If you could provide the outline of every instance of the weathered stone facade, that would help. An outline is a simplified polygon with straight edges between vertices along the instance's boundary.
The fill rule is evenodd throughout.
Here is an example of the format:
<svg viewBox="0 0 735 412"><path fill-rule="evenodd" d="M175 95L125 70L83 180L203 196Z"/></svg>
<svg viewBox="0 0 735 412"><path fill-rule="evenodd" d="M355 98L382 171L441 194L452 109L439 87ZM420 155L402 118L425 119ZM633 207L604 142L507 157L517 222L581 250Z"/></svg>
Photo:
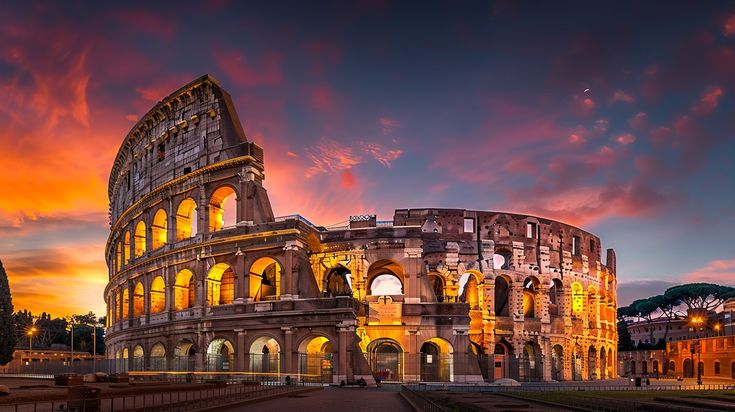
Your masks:
<svg viewBox="0 0 735 412"><path fill-rule="evenodd" d="M352 216L347 227L325 229L297 216L274 218L263 182L265 171L262 148L246 140L229 96L214 79L205 75L175 92L149 111L127 136L116 158L110 179L111 231L106 250L110 281L104 293L108 308L107 354L128 369L217 371L323 375L328 382L361 378L410 381L478 381L509 377L524 380L565 380L615 377L617 359L615 254L610 248L603 264L599 238L570 225L531 216L455 209L398 209L390 222L377 222L374 216Z"/></svg>

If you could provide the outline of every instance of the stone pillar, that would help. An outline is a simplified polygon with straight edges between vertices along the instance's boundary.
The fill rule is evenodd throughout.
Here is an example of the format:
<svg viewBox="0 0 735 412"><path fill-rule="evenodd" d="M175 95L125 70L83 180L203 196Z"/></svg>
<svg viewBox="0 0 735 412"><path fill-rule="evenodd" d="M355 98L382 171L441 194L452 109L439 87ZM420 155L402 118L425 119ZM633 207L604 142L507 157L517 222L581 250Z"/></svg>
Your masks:
<svg viewBox="0 0 735 412"><path fill-rule="evenodd" d="M130 319L126 320L131 326L133 325L133 321L131 321L135 318L134 309L134 300L135 302L134 293L134 287L133 282L128 281L126 285L124 286L128 288L129 299L128 306L128 314Z"/></svg>
<svg viewBox="0 0 735 412"><path fill-rule="evenodd" d="M337 324L338 336L338 367L336 375L334 378L333 383L338 383L342 380L348 381L353 379L352 374L351 368L348 368L349 359L348 354L348 348L355 334L356 320L346 320Z"/></svg>
<svg viewBox="0 0 735 412"><path fill-rule="evenodd" d="M175 304L174 300L175 296L175 275L176 277L175 267L163 266L163 276L165 287L165 309L163 309L169 313L169 319L172 319L172 314L175 310Z"/></svg>
<svg viewBox="0 0 735 412"><path fill-rule="evenodd" d="M242 372L247 370L246 359L247 354L246 353L245 342L245 338L247 334L247 331L243 329L233 329L237 333L236 352L236 371Z"/></svg>
<svg viewBox="0 0 735 412"><path fill-rule="evenodd" d="M545 355L543 359L543 380L547 382L553 380L552 373L552 362L553 358L551 342L550 342L549 338L541 336L541 341L542 353Z"/></svg>
<svg viewBox="0 0 735 412"><path fill-rule="evenodd" d="M284 355L285 360L284 363L284 373L290 374L295 372L293 369L293 330L289 327L282 327L281 329L284 333L284 344L285 342Z"/></svg>
<svg viewBox="0 0 735 412"><path fill-rule="evenodd" d="M284 251L284 272L282 276L283 280L281 284L281 299L293 299L298 298L299 293L298 288L298 281L300 265L305 263L300 262L298 251L303 250L304 246L300 241L295 240L293 241L287 241L283 249Z"/></svg>
<svg viewBox="0 0 735 412"><path fill-rule="evenodd" d="M235 255L235 259L236 259L234 267L235 273L235 290L234 303L244 303L249 296L249 274L246 269L245 264L245 255L238 250Z"/></svg>
<svg viewBox="0 0 735 412"><path fill-rule="evenodd" d="M146 276L145 282L144 303L144 318L145 324L148 324L150 320L151 304L151 286L152 282L150 276Z"/></svg>
<svg viewBox="0 0 735 412"><path fill-rule="evenodd" d="M423 266L421 260L423 249L420 247L413 248L407 247L404 250L404 257L407 258L407 264L405 268L404 279L404 289L405 303L420 303L420 289L418 281L422 271Z"/></svg>

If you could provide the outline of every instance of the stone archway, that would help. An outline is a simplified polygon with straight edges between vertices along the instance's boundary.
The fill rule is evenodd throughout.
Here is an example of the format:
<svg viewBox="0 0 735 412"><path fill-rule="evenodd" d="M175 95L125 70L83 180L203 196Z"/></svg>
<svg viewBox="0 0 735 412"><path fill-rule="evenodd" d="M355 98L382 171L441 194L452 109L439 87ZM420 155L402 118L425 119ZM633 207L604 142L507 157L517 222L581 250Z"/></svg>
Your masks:
<svg viewBox="0 0 735 412"><path fill-rule="evenodd" d="M399 343L391 339L384 338L373 341L369 344L367 349L368 353L370 367L377 380L384 381L401 382L403 377L403 350Z"/></svg>

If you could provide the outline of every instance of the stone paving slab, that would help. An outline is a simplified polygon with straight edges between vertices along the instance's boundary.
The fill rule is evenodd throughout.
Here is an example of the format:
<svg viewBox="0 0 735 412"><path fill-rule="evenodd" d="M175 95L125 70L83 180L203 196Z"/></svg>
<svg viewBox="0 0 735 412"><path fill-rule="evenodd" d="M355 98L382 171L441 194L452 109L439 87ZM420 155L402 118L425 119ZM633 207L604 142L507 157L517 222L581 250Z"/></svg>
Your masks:
<svg viewBox="0 0 735 412"><path fill-rule="evenodd" d="M300 412L326 412L338 410L348 412L412 412L413 410L398 392L382 390L375 388L348 388L326 387L321 391L311 392L253 404L246 405L229 409L222 409L223 412L249 411L247 412L260 411L267 412L289 410Z"/></svg>

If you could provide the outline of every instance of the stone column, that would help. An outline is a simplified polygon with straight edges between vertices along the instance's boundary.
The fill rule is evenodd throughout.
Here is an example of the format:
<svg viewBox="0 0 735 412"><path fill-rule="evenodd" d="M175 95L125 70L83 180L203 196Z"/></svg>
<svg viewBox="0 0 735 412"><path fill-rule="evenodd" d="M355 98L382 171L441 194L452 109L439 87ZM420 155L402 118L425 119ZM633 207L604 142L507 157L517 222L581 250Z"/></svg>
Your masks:
<svg viewBox="0 0 735 412"><path fill-rule="evenodd" d="M246 269L245 262L245 254L238 250L235 255L235 263L234 267L235 275L235 290L234 303L245 303L247 298L249 297L249 274Z"/></svg>
<svg viewBox="0 0 735 412"><path fill-rule="evenodd" d="M134 287L133 282L128 281L126 285L128 289L129 298L128 307L128 319L126 320L131 327L133 324L133 319L135 319L134 308L135 297L134 296Z"/></svg>
<svg viewBox="0 0 735 412"><path fill-rule="evenodd" d="M420 288L418 282L423 267L421 260L423 249L419 247L414 248L406 247L404 250L404 257L407 258L407 264L405 268L404 289L405 303L420 303Z"/></svg>
<svg viewBox="0 0 735 412"><path fill-rule="evenodd" d="M236 352L236 371L242 372L247 370L246 361L247 355L245 345L245 338L247 334L247 331L243 329L233 329L237 333Z"/></svg>
<svg viewBox="0 0 735 412"><path fill-rule="evenodd" d="M282 327L281 329L284 333L284 341L285 345L284 354L285 361L284 362L284 373L290 374L295 372L293 369L293 330L289 327Z"/></svg>
<svg viewBox="0 0 735 412"><path fill-rule="evenodd" d="M151 286L152 282L150 276L146 276L145 282L144 303L144 319L146 325L150 322L151 302Z"/></svg>
<svg viewBox="0 0 735 412"><path fill-rule="evenodd" d="M348 368L349 359L348 354L348 348L355 334L356 320L346 320L337 324L339 342L338 343L338 368L333 383L338 383L342 380L348 381L354 379L352 378L350 368Z"/></svg>

